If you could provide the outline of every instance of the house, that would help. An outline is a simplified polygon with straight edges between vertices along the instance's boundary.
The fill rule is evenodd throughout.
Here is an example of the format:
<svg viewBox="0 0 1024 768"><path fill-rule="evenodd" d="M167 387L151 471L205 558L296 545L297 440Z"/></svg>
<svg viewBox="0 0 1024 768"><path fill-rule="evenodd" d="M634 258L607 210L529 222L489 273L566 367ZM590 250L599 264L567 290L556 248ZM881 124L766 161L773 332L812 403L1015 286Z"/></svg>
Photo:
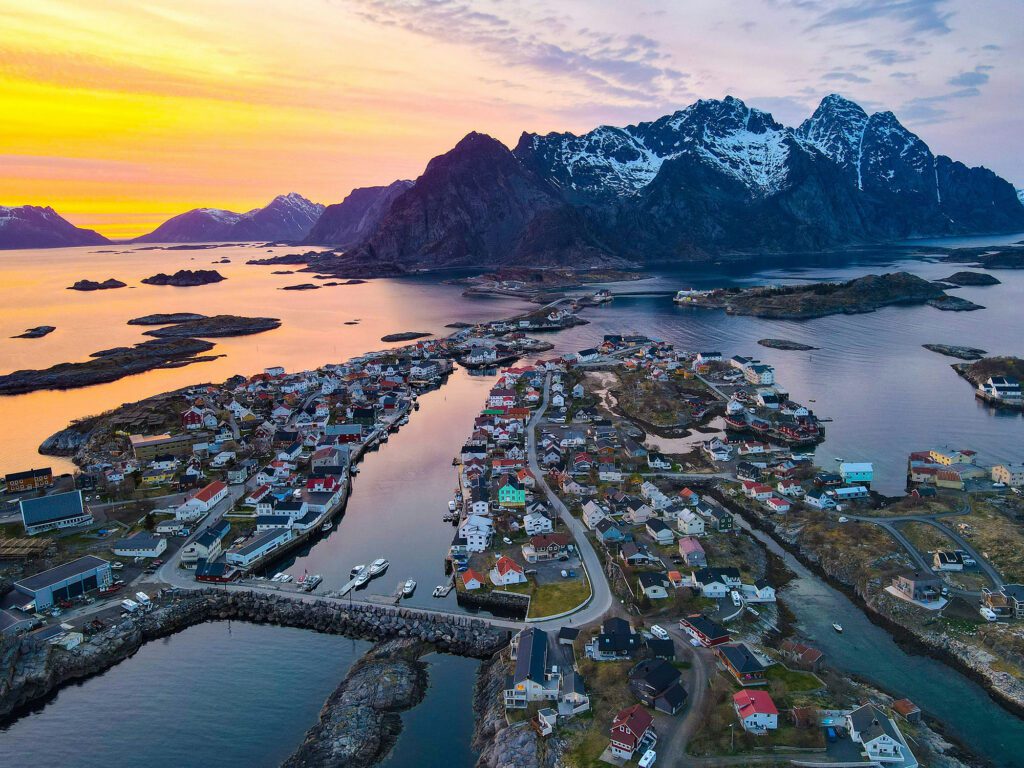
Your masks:
<svg viewBox="0 0 1024 768"><path fill-rule="evenodd" d="M510 657L516 663L513 673L507 680L504 692L504 702L507 709L522 709L527 707L530 702L557 699L559 687L559 676L557 670L553 671L549 668L547 656L548 652L548 637L545 631L532 627L520 632L511 639L510 646Z"/></svg>
<svg viewBox="0 0 1024 768"><path fill-rule="evenodd" d="M791 640L784 640L780 647L783 657L795 666L813 671L818 671L824 657L823 652L816 648Z"/></svg>
<svg viewBox="0 0 1024 768"><path fill-rule="evenodd" d="M116 541L112 548L114 554L121 557L144 558L156 558L166 550L167 544L166 539L158 537L144 531L140 531L126 538Z"/></svg>
<svg viewBox="0 0 1024 768"><path fill-rule="evenodd" d="M742 687L766 685L765 674L766 667L745 643L726 643L715 647L715 653L725 670L730 673Z"/></svg>
<svg viewBox="0 0 1024 768"><path fill-rule="evenodd" d="M543 534L533 536L528 543L523 545L522 550L525 559L531 563L556 559L566 559L568 555L568 547L570 543L570 537L565 534Z"/></svg>
<svg viewBox="0 0 1024 768"><path fill-rule="evenodd" d="M1003 376L991 376L984 382L979 384L977 389L979 394L991 399L1012 404L1020 404L1022 400L1021 382L1015 378Z"/></svg>
<svg viewBox="0 0 1024 768"><path fill-rule="evenodd" d="M523 525L527 535L534 535L553 532L553 525L551 519L542 514L534 513L523 516Z"/></svg>
<svg viewBox="0 0 1024 768"><path fill-rule="evenodd" d="M626 510L622 518L630 524L637 525L645 524L654 514L652 508L640 498L632 496L626 498L625 505Z"/></svg>
<svg viewBox="0 0 1024 768"><path fill-rule="evenodd" d="M629 687L632 693L645 705L670 715L675 715L686 701L687 694L680 682L681 672L664 659L656 658L641 661L629 671Z"/></svg>
<svg viewBox="0 0 1024 768"><path fill-rule="evenodd" d="M693 572L691 578L692 586L698 589L704 597L715 599L726 597L732 589L739 587L741 583L739 570L734 567L705 567Z"/></svg>
<svg viewBox="0 0 1024 768"><path fill-rule="evenodd" d="M48 467L12 473L8 473L5 477L6 488L8 493L17 493L41 489L48 487L53 483L52 469Z"/></svg>
<svg viewBox="0 0 1024 768"><path fill-rule="evenodd" d="M777 483L776 490L781 495L791 498L802 498L805 492L804 489L799 482L793 479L782 479Z"/></svg>
<svg viewBox="0 0 1024 768"><path fill-rule="evenodd" d="M654 572L646 571L637 573L638 587L649 600L664 599L669 597L668 591L669 583L665 574Z"/></svg>
<svg viewBox="0 0 1024 768"><path fill-rule="evenodd" d="M789 512L791 505L789 501L781 497L773 495L765 501L765 507L770 511L777 514L781 514Z"/></svg>
<svg viewBox="0 0 1024 768"><path fill-rule="evenodd" d="M745 731L757 735L761 735L778 728L778 711L771 697L766 691L758 690L741 690L733 695L733 707Z"/></svg>
<svg viewBox="0 0 1024 768"><path fill-rule="evenodd" d="M917 571L896 575L892 580L892 585L901 595L910 600L924 602L939 600L944 583L941 579L930 574L923 574Z"/></svg>
<svg viewBox="0 0 1024 768"><path fill-rule="evenodd" d="M772 495L772 487L756 481L747 480L742 482L742 489L744 496L750 499L760 501L767 501Z"/></svg>
<svg viewBox="0 0 1024 768"><path fill-rule="evenodd" d="M522 485L516 480L510 479L498 488L498 501L501 506L510 507L521 507L525 506L526 500L526 492Z"/></svg>
<svg viewBox="0 0 1024 768"><path fill-rule="evenodd" d="M617 660L632 658L633 654L641 648L641 638L626 620L616 617L607 619L602 623L602 631L586 647L587 655L598 661Z"/></svg>
<svg viewBox="0 0 1024 768"><path fill-rule="evenodd" d="M676 527L678 531L686 536L701 536L705 534L705 523L704 518L692 510L688 509L681 511L676 520Z"/></svg>
<svg viewBox="0 0 1024 768"><path fill-rule="evenodd" d="M717 504L709 504L703 501L697 506L697 511L708 520L712 522L715 528L719 532L728 532L734 530L734 518L732 514Z"/></svg>
<svg viewBox="0 0 1024 768"><path fill-rule="evenodd" d="M762 578L757 580L753 585L742 585L740 590L743 597L747 602L758 603L767 603L776 601L776 592L774 588L767 580Z"/></svg>
<svg viewBox="0 0 1024 768"><path fill-rule="evenodd" d="M649 467L653 469L664 470L671 470L673 466L672 462L667 457L660 453L655 451L652 451L647 454L647 462Z"/></svg>
<svg viewBox="0 0 1024 768"><path fill-rule="evenodd" d="M467 550L471 552L483 552L489 547L493 529L493 523L489 518L478 515L470 514L459 528L459 536L466 540Z"/></svg>
<svg viewBox="0 0 1024 768"><path fill-rule="evenodd" d="M247 568L266 555L291 541L294 537L292 530L288 529L275 528L258 533L237 547L230 550L225 554L226 562L240 568Z"/></svg>
<svg viewBox="0 0 1024 768"><path fill-rule="evenodd" d="M589 530L594 530L599 522L607 517L608 513L607 509L593 500L588 500L583 506L583 521Z"/></svg>
<svg viewBox="0 0 1024 768"><path fill-rule="evenodd" d="M652 555L645 546L638 545L634 542L625 542L620 546L619 553L620 560L633 567L647 565L661 565L660 560Z"/></svg>
<svg viewBox="0 0 1024 768"><path fill-rule="evenodd" d="M847 486L835 488L833 493L836 500L842 502L868 498L870 494L869 489L864 486L854 485L856 486Z"/></svg>
<svg viewBox="0 0 1024 768"><path fill-rule="evenodd" d="M962 553L958 551L940 551L933 552L933 569L941 571L952 571L956 572L964 570L965 565L965 561Z"/></svg>
<svg viewBox="0 0 1024 768"><path fill-rule="evenodd" d="M810 506L817 509L822 510L835 509L836 503L832 496L821 489L814 489L806 494L805 499L805 503Z"/></svg>
<svg viewBox="0 0 1024 768"><path fill-rule="evenodd" d="M610 733L610 750L613 756L626 760L631 760L635 752L639 752L642 745L652 744L656 736L653 727L653 719L650 713L646 711L640 703L619 712L612 722Z"/></svg>
<svg viewBox="0 0 1024 768"><path fill-rule="evenodd" d="M1007 486L1017 488L1024 486L1024 464L1008 464L998 464L992 467L990 476L993 483L1000 483Z"/></svg>
<svg viewBox="0 0 1024 768"><path fill-rule="evenodd" d="M496 586L504 586L512 584L525 583L527 580L522 567L512 559L503 555L497 560L496 564L488 574L492 584Z"/></svg>
<svg viewBox="0 0 1024 768"><path fill-rule="evenodd" d="M19 500L19 507L25 532L29 537L46 531L92 525L94 518L90 511L84 506L81 491L76 490L35 498Z"/></svg>
<svg viewBox="0 0 1024 768"><path fill-rule="evenodd" d="M873 463L857 463L845 462L840 464L839 469L839 473L844 483L851 484L861 484L870 485L873 479Z"/></svg>
<svg viewBox="0 0 1024 768"><path fill-rule="evenodd" d="M209 526L192 541L182 549L181 560L186 567L196 566L201 559L212 563L223 553L223 541L232 527L229 521L223 519L217 523Z"/></svg>
<svg viewBox="0 0 1024 768"><path fill-rule="evenodd" d="M694 614L679 620L679 628L685 632L705 647L711 648L728 642L732 639L727 630L708 618L700 614Z"/></svg>
<svg viewBox="0 0 1024 768"><path fill-rule="evenodd" d="M604 518L597 523L596 529L598 536L605 545L611 543L620 543L624 541L625 535L615 522L608 518Z"/></svg>
<svg viewBox="0 0 1024 768"><path fill-rule="evenodd" d="M87 555L14 582L13 589L25 599L25 606L30 601L37 612L45 611L58 602L78 596L95 589L109 586L112 581L110 562L91 555Z"/></svg>
<svg viewBox="0 0 1024 768"><path fill-rule="evenodd" d="M695 537L687 536L680 539L678 545L680 556L686 566L693 568L703 568L707 566L706 554L700 542Z"/></svg>
<svg viewBox="0 0 1024 768"><path fill-rule="evenodd" d="M897 726L883 711L871 704L866 704L846 715L845 724L851 740L860 746L868 760L877 764L899 766L899 768L917 768L918 763Z"/></svg>
<svg viewBox="0 0 1024 768"><path fill-rule="evenodd" d="M463 584L466 590L475 590L481 588L484 583L483 576L469 567L462 575Z"/></svg>
<svg viewBox="0 0 1024 768"><path fill-rule="evenodd" d="M176 518L181 519L194 519L206 514L228 495L228 486L220 481L214 481L200 490L176 510Z"/></svg>
<svg viewBox="0 0 1024 768"><path fill-rule="evenodd" d="M892 710L906 721L910 723L917 723L921 722L922 716L921 710L909 699L903 699L895 700L892 704Z"/></svg>
<svg viewBox="0 0 1024 768"><path fill-rule="evenodd" d="M674 536L672 531L665 522L659 519L651 519L647 521L645 528L648 534L660 545L670 545L674 540Z"/></svg>

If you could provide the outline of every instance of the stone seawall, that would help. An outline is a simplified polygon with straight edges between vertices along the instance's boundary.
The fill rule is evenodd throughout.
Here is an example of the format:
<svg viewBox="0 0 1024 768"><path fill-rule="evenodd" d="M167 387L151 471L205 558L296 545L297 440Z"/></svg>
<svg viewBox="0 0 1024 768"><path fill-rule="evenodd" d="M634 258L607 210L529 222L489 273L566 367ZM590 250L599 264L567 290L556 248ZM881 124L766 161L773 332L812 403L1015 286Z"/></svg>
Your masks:
<svg viewBox="0 0 1024 768"><path fill-rule="evenodd" d="M0 642L0 722L19 709L48 696L64 685L97 674L130 656L146 642L164 637L205 621L232 620L293 627L375 641L402 637L430 644L439 651L486 659L507 644L510 632L493 628L484 621L468 617L439 617L411 609L364 605L344 606L324 601L306 602L279 595L210 589L180 594L145 613L128 617L71 650L35 641L29 635Z"/></svg>
<svg viewBox="0 0 1024 768"><path fill-rule="evenodd" d="M471 609L482 609L490 612L497 616L521 620L525 619L529 608L530 598L526 595L500 591L470 592L461 591L457 592L457 602L460 606Z"/></svg>

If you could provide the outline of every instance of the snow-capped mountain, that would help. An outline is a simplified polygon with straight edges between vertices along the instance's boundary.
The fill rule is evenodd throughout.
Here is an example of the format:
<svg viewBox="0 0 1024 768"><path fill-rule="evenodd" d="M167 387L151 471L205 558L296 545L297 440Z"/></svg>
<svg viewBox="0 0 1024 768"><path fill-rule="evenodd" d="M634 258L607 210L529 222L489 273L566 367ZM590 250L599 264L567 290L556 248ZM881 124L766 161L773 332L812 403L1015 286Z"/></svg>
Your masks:
<svg viewBox="0 0 1024 768"><path fill-rule="evenodd" d="M323 205L315 203L296 193L275 197L267 206L242 213L212 208L197 208L169 219L152 232L135 239L135 242L181 243L240 241L292 241L304 239L324 209Z"/></svg>
<svg viewBox="0 0 1024 768"><path fill-rule="evenodd" d="M430 161L424 174L393 200L385 212L350 251L354 259L426 268L460 265L672 262L730 251L794 251L917 236L1024 230L1024 208L1012 186L987 169L969 167L933 153L889 111L869 115L853 102L831 94L798 129L782 126L769 114L733 98L701 101L657 120L623 127L603 126L580 136L569 133L523 134L512 152L488 136L472 133L450 151Z"/></svg>
<svg viewBox="0 0 1024 768"><path fill-rule="evenodd" d="M26 206L13 207L0 206L0 249L43 248L104 244L110 241L94 231L76 227L56 213L51 207Z"/></svg>

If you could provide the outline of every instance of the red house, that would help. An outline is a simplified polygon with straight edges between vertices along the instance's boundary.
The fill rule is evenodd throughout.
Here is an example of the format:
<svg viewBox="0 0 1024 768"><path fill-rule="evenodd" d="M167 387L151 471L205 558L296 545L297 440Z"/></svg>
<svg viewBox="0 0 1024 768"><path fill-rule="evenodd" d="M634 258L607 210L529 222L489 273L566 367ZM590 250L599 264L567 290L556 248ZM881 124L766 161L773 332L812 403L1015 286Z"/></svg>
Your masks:
<svg viewBox="0 0 1024 768"><path fill-rule="evenodd" d="M203 415L201 410L195 407L192 407L181 414L180 420L183 428L187 430L199 429L203 424Z"/></svg>
<svg viewBox="0 0 1024 768"><path fill-rule="evenodd" d="M614 755L628 760L632 758L640 743L649 733L654 735L652 725L653 719L650 713L640 704L636 704L619 712L613 721L610 732L610 745L611 751Z"/></svg>

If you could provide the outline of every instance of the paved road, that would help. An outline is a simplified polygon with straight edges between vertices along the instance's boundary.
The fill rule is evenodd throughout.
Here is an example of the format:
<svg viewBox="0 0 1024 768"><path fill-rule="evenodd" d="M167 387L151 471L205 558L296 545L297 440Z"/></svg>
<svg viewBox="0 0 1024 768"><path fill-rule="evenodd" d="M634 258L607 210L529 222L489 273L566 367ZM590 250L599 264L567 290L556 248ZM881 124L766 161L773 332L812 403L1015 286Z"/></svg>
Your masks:
<svg viewBox="0 0 1024 768"><path fill-rule="evenodd" d="M538 486L574 537L580 555L587 569L593 594L591 601L583 608L572 615L572 624L581 625L601 618L613 606L614 598L604 573L602 561L587 537L585 528L581 522L574 518L566 506L547 484L546 476L538 462L536 430L546 412L549 401L550 373L545 380L542 403L529 422L527 432L529 466ZM536 622L535 625L548 629L559 627L567 623L568 619L563 618L545 622Z"/></svg>

